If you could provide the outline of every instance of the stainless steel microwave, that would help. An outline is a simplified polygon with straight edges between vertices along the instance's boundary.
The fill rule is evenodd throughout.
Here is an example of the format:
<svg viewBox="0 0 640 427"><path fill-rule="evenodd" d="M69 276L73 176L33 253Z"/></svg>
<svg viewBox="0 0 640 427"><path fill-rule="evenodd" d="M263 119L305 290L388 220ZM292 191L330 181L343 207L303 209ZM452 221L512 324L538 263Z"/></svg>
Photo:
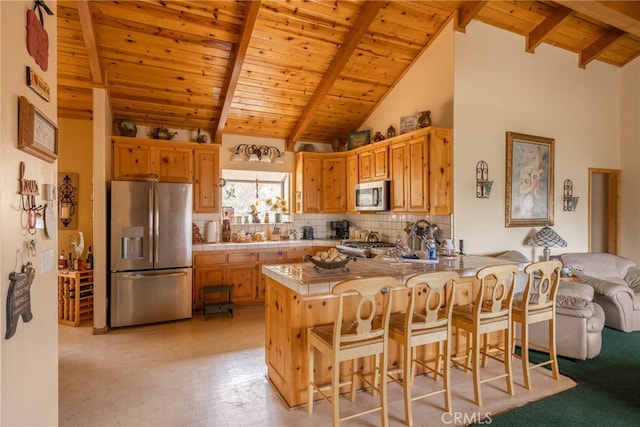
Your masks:
<svg viewBox="0 0 640 427"><path fill-rule="evenodd" d="M355 208L359 211L385 211L389 210L389 181L376 181L364 183L356 184L355 189Z"/></svg>

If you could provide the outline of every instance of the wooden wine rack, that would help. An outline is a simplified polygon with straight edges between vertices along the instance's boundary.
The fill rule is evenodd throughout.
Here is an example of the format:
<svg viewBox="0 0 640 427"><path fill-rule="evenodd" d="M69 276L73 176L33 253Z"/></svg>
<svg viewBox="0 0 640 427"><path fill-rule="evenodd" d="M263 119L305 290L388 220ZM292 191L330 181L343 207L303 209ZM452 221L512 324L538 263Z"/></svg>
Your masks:
<svg viewBox="0 0 640 427"><path fill-rule="evenodd" d="M78 326L82 320L92 320L93 316L93 290L94 286L93 277L93 270L87 270L83 271L72 271L64 273L58 273L58 323L71 326Z"/></svg>

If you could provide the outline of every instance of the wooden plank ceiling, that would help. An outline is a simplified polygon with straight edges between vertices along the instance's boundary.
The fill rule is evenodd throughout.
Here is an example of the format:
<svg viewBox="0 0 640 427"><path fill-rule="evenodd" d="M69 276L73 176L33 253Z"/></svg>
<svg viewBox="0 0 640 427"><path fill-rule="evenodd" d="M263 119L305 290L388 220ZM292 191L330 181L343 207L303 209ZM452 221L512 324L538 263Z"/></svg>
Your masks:
<svg viewBox="0 0 640 427"><path fill-rule="evenodd" d="M595 60L622 67L640 54L640 2L628 1L332 1L313 0L267 1L57 1L58 49L58 117L92 119L92 87L107 87L114 120L129 119L140 125L210 131L218 143L222 133L284 138L290 150L298 140L329 143L357 129L452 18L458 31L462 31L474 19L523 36L523 49L534 54L537 46L545 43L576 53L576 65L583 68Z"/></svg>

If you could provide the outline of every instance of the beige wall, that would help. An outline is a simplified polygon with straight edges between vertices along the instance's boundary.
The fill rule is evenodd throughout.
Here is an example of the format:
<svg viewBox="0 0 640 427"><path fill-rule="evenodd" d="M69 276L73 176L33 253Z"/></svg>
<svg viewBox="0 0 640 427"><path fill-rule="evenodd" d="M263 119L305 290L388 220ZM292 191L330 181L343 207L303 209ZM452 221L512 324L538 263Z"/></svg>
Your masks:
<svg viewBox="0 0 640 427"><path fill-rule="evenodd" d="M447 126L450 106L454 133L454 218L452 230L455 241L463 239L466 253L488 254L511 249L519 250L532 260L540 257L543 249L526 246L527 237L538 227L505 227L505 131L512 131L555 139L554 230L568 242L568 248L552 248L552 254L588 250L588 167L619 169L623 167L621 136L623 130L631 134L625 141L625 150L631 150L630 167L622 169L628 201L624 204L621 235L631 231L635 237L623 237L623 255L637 258L639 249L625 251L634 241L638 245L637 220L630 213L638 210L638 181L624 178L638 169L638 68L630 64L630 94L626 102L632 113L627 113L629 126L621 126L621 69L594 60L585 70L578 68L576 54L546 45L538 47L535 54L525 54L523 37L473 21L464 33L454 32L450 24L362 127L378 129L421 106L432 109L434 125ZM478 200L475 195L475 165L480 159L489 164L489 179L494 181L491 198ZM565 179L573 179L574 195L582 197L576 213L562 211L562 186Z"/></svg>
<svg viewBox="0 0 640 427"><path fill-rule="evenodd" d="M48 71L43 71L28 54L25 43L26 35L26 12L33 7L33 1L2 1L0 5L0 73L0 163L0 235L0 281L2 332L0 343L0 426L50 426L58 424L58 348L57 299L57 238L47 241L42 230L37 230L33 237L28 234L24 225L24 215L20 209L20 198L17 193L19 162L24 161L26 168L26 178L36 180L41 189L44 183L57 184L57 162L49 163L17 149L18 97L23 95L54 123L57 116L56 18L45 16L45 26L49 40ZM23 262L32 262L36 271L35 279L30 289L33 318L27 324L19 318L15 335L9 339L4 338L6 331L6 299L9 286L8 275L16 270L16 251L21 250ZM25 66L30 66L50 85L51 101L46 103L25 85ZM36 239L36 255L32 257L24 246L29 239ZM46 3L54 11L56 6L53 0ZM43 204L42 198L36 195L36 204Z"/></svg>
<svg viewBox="0 0 640 427"><path fill-rule="evenodd" d="M105 333L107 328L107 287L109 271L107 261L108 223L108 188L112 177L111 172L112 154L111 145L112 128L111 124L113 120L108 100L107 90L95 88L93 92L93 108L94 112L93 129L93 145L94 149L93 168L95 185L94 190L94 202L93 206L94 218L94 276L94 333Z"/></svg>
<svg viewBox="0 0 640 427"><path fill-rule="evenodd" d="M578 68L576 54L542 44L533 55L524 52L524 38L474 21L464 33L456 33L454 120L455 201L456 209L454 224L456 238L465 240L465 245L470 253L488 253L511 249L519 250L533 260L541 256L542 249L525 245L529 234L539 228L527 227L505 227L505 131L512 131L555 139L554 230L569 243L566 248L552 248L551 254L588 250L588 167L616 169L621 167L620 89L621 69L596 61L589 63L585 70ZM476 199L475 194L475 165L481 159L489 164L489 177L494 181L491 199ZM576 212L562 211L562 192L564 179L572 179L574 195L582 198Z"/></svg>
<svg viewBox="0 0 640 427"><path fill-rule="evenodd" d="M369 116L360 129L370 129L374 132L379 130L384 136L390 124L394 126L397 135L399 133L401 116L412 115L425 110L431 111L432 125L449 128L453 127L453 101L454 89L453 85L454 71L453 25L451 20L442 33L436 38L428 48L416 61L376 110Z"/></svg>
<svg viewBox="0 0 640 427"><path fill-rule="evenodd" d="M621 103L622 151L621 160L621 212L622 210L620 245L621 253L630 258L640 265L640 222L638 218L640 210L640 82L640 57L623 67L621 71L622 76L621 89L622 98Z"/></svg>
<svg viewBox="0 0 640 427"><path fill-rule="evenodd" d="M83 232L84 240L84 248L83 259L85 259L89 246L93 246L93 208L92 204L93 192L93 167L91 159L93 158L92 135L93 122L85 120L59 119L59 150L58 169L59 173L71 173L78 174L79 181L78 188L77 229L59 230L58 249L58 256L63 249L68 255L70 247L70 240L73 235L77 238L79 232Z"/></svg>

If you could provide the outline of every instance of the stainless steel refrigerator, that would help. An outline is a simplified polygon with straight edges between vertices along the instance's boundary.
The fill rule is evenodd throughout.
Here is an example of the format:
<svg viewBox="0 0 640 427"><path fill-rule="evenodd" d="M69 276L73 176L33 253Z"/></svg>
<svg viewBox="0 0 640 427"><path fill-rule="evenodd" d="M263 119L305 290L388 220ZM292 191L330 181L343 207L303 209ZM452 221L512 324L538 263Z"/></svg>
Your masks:
<svg viewBox="0 0 640 427"><path fill-rule="evenodd" d="M192 184L128 181L111 181L110 256L110 297L109 302L110 326L117 327L191 318L192 289Z"/></svg>

